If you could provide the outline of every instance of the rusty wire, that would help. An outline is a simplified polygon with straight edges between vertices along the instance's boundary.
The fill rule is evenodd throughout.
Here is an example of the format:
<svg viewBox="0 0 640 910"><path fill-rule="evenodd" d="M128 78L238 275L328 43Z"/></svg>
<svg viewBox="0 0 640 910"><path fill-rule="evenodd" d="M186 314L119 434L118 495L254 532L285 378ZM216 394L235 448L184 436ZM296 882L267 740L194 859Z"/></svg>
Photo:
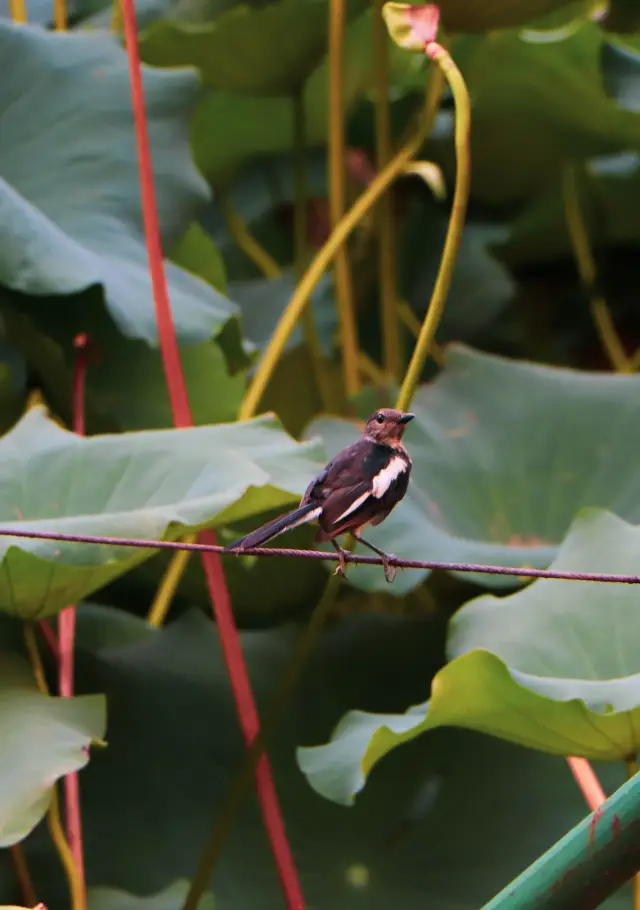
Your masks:
<svg viewBox="0 0 640 910"><path fill-rule="evenodd" d="M229 556L245 555L267 557L299 558L335 561L340 559L337 553L329 551L263 547L229 551L222 546L187 542L74 534L18 529L0 528L0 537L9 537L145 549L186 550L201 552L212 552ZM407 560L391 555L387 561L389 565L402 569L441 570L452 572L485 574L532 578L542 578L573 581L589 581L603 583L640 584L640 575L630 575L610 573L593 573L467 563L435 561ZM383 565L381 557L346 553L343 557L348 564Z"/></svg>

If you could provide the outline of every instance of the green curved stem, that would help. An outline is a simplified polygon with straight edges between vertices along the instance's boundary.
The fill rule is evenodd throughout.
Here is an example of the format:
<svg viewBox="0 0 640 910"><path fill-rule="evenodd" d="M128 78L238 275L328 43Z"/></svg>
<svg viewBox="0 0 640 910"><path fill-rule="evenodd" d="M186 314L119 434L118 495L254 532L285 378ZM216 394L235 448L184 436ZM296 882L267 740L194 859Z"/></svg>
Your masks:
<svg viewBox="0 0 640 910"><path fill-rule="evenodd" d="M590 301L592 317L602 346L616 372L627 374L635 372L634 365L628 358L615 326L611 312L604 297L598 290L597 271L596 262L589 239L588 231L581 205L576 169L573 165L566 165L563 174L563 199L565 219L572 249L581 283Z"/></svg>
<svg viewBox="0 0 640 910"><path fill-rule="evenodd" d="M387 191L379 203L377 213L378 243L378 267L381 309L381 319L384 367L389 379L399 382L402 375L402 352L396 281L397 275L394 214L391 194ZM375 57L375 100L376 162L378 171L382 170L392 157L391 142L389 88L389 35L382 13L385 0L375 0L373 15L373 26Z"/></svg>
<svg viewBox="0 0 640 910"><path fill-rule="evenodd" d="M190 894L201 895L208 886L243 800L249 789L253 775L264 752L269 738L277 726L315 643L324 626L342 580L342 576L334 575L328 580L322 596L314 610L309 622L298 642L293 656L278 684L275 693L271 698L258 733L245 753L232 780L220 812L212 829L191 885ZM194 906L193 900L188 896L183 909Z"/></svg>
<svg viewBox="0 0 640 910"><path fill-rule="evenodd" d="M306 271L279 322L273 334L239 411L239 420L246 420L254 416L279 359L318 282L340 248L359 222L371 209L393 181L402 174L406 165L420 149L431 130L442 91L444 80L440 68L434 68L430 75L424 112L419 126L414 135L374 179L348 212L342 217Z"/></svg>
<svg viewBox="0 0 640 910"><path fill-rule="evenodd" d="M328 146L329 168L329 210L332 229L338 224L346 210L346 161L344 83L344 62L347 13L345 0L329 0L329 142ZM350 261L347 245L343 242L336 251L335 262L335 294L339 320L344 379L347 398L354 396L360 388L357 357L359 347Z"/></svg>
<svg viewBox="0 0 640 910"><path fill-rule="evenodd" d="M296 282L303 273L307 254L307 209L308 191L306 165L307 138L306 133L306 119L303 88L294 92L292 97L293 119L293 179L294 201L294 257ZM325 375L323 354L312 306L306 307L301 319L304 339L312 362L312 367L318 393L324 410L330 412L332 403L329 384Z"/></svg>
<svg viewBox="0 0 640 910"><path fill-rule="evenodd" d="M470 137L470 104L468 92L463 77L447 51L439 44L432 42L425 48L426 52L444 75L452 90L456 112L455 135L456 161L456 183L448 230L440 266L433 293L409 366L401 387L396 405L398 409L407 410L417 387L423 367L436 333L444 308L453 273L456 257L464 227L469 195L471 170L469 141Z"/></svg>

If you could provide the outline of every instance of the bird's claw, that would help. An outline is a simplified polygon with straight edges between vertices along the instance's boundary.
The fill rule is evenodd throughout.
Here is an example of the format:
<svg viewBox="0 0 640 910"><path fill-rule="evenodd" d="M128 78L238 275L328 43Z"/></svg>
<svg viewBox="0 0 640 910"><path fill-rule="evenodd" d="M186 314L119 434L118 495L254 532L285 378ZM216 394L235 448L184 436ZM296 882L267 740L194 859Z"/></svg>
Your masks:
<svg viewBox="0 0 640 910"><path fill-rule="evenodd" d="M339 562L334 571L333 575L339 576L346 577L347 568L347 564L345 556L343 552L339 550L338 554Z"/></svg>
<svg viewBox="0 0 640 910"><path fill-rule="evenodd" d="M384 574L385 578L388 583L392 583L396 576L396 567L390 563L390 560L398 558L393 554L388 554L387 558L383 558L382 562L384 570Z"/></svg>

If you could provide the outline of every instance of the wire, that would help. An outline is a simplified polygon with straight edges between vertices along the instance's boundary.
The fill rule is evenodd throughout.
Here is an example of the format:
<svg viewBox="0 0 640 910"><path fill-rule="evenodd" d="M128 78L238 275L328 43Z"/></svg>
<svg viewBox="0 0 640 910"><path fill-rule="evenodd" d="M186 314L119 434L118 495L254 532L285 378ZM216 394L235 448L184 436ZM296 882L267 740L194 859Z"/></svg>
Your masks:
<svg viewBox="0 0 640 910"><path fill-rule="evenodd" d="M145 549L187 550L201 552L209 552L231 556L243 556L301 558L331 561L340 561L338 554L328 551L285 548L248 548L241 551L230 551L221 545L135 538L123 538L107 536L72 534L4 528L0 528L0 537L11 537L19 539L35 539ZM640 584L640 575L633 575L610 573L593 573L467 563L436 561L407 560L391 555L386 560L387 564L398 568L498 575L526 578L538 578L605 583ZM381 557L355 554L345 555L346 563L383 566Z"/></svg>

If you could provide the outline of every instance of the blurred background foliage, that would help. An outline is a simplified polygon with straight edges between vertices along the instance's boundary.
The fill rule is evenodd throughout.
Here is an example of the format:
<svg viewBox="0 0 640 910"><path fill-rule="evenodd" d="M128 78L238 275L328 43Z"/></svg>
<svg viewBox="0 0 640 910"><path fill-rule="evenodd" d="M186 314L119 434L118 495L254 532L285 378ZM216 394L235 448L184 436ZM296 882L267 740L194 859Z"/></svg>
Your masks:
<svg viewBox="0 0 640 910"><path fill-rule="evenodd" d="M453 99L445 91L431 135L417 157L437 167L396 180L386 202L396 275L401 371L389 371L381 322L379 216L363 217L347 245L359 346L357 395L346 394L334 274L327 271L313 293L316 347L304 325L293 333L258 409L276 415L231 428L248 385L303 271L330 235L328 146L331 120L327 0L139 0L137 15L161 226L174 318L197 430L177 434L173 426L158 347L141 216L127 67L117 12L101 0L71 1L68 33L53 35L51 0L27 0L28 29L11 24L8 0L0 0L0 424L0 519L51 529L172 536L214 525L223 544L296 501L320 463L356 436L369 410L392 403L432 293L447 227L455 171ZM442 0L442 21L450 50L465 79L472 103L470 208L442 323L412 408L418 416L406 438L416 466L407 501L371 538L402 557L545 566L563 557L563 542L582 506L599 507L630 523L639 521L640 495L635 464L640 367L640 17L636 0ZM295 761L295 748L326 742L341 715L354 708L397 717L428 698L432 678L460 649L445 648L447 621L471 599L501 586L495 577L405 572L388 588L377 570L351 569L271 749L276 779L305 895L316 910L428 906L438 910L478 907L585 814L579 793L561 759L491 738L488 733L435 728L386 758L353 809L333 806L312 790ZM81 776L90 910L169 910L180 905L208 829L242 752L200 563L189 562L162 630L144 622L170 560L167 556L27 544L2 550L3 648L23 660L19 621L53 615L69 600L79 599L77 690L107 695L107 749L96 753ZM260 706L265 707L330 576L318 561L225 559L226 578ZM28 727L10 742L6 734L16 715L0 711L0 770L12 768L10 789L39 796L16 807L0 790L0 828L23 838L43 816L51 779L87 761L62 749L71 733L74 750L103 734L98 703L78 700L78 716L57 718L34 744ZM359 198L377 171L376 121L381 61L376 46L376 7L348 0L344 51L344 164L347 205ZM278 884L252 795L237 822L212 886L217 910L281 907ZM397 151L414 131L431 66L388 41L389 147ZM67 906L66 885L42 823L24 844L39 894L51 908ZM75 336L82 331L92 339L86 393L87 442L71 438L55 422L71 426ZM594 676L606 687L617 674L629 684L623 713L640 706L640 663L634 655ZM576 674L573 644L561 641L553 678ZM20 892L5 850L0 899L19 903ZM8 702L24 683L19 662L0 677ZM601 614L584 634L591 649L607 649ZM53 764L33 767L21 757L25 748L50 750ZM286 546L311 546L312 530L302 527L286 537ZM598 769L607 790L622 780L621 766ZM582 569L616 571L614 551ZM615 910L632 906L625 889L606 904ZM536 628L536 645L554 644L554 631ZM52 414L27 408L35 390ZM354 794L331 764L337 791ZM621 607L619 635L633 635ZM357 764L369 747L362 743L348 757ZM490 635L481 646L502 654Z"/></svg>

